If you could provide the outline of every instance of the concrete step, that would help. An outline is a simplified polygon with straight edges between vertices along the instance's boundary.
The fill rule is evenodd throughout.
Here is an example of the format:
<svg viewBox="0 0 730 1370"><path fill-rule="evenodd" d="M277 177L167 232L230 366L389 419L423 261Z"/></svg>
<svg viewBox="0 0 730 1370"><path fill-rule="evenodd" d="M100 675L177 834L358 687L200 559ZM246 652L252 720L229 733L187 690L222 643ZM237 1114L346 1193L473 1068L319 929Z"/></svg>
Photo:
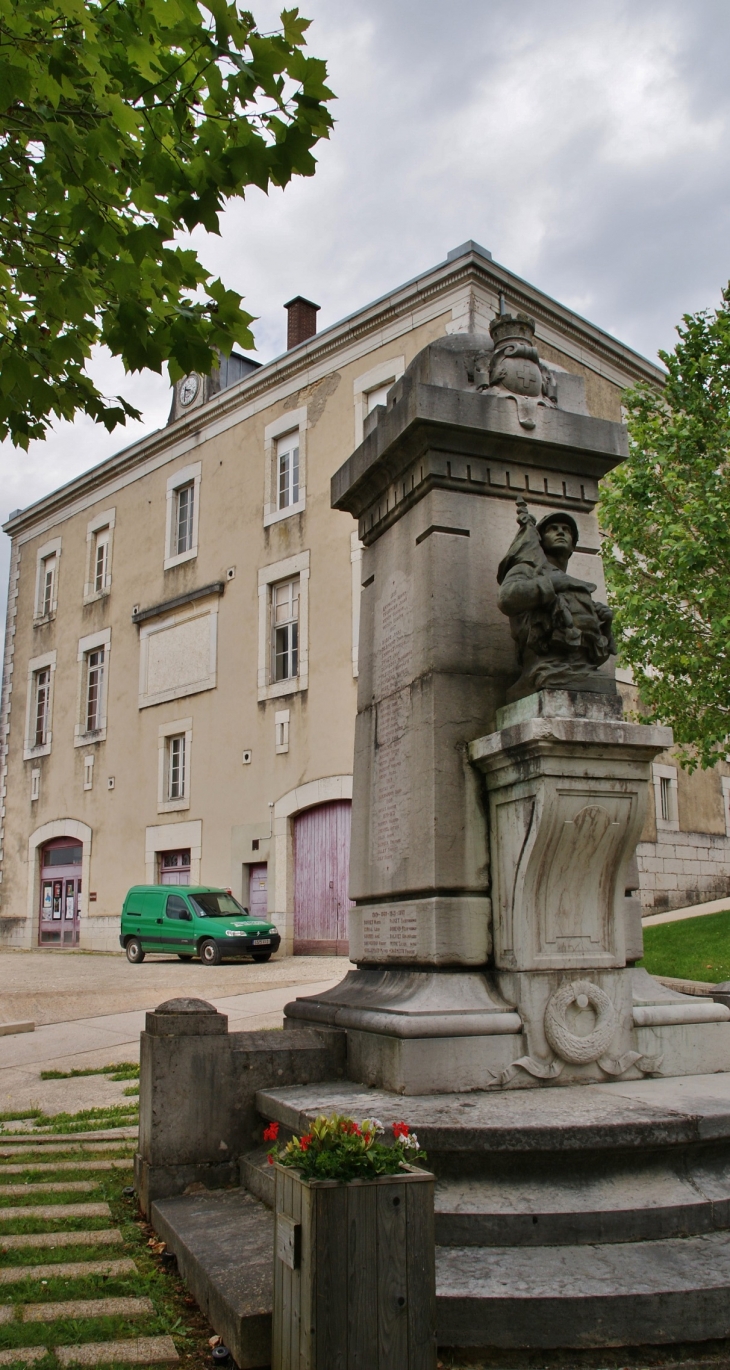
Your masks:
<svg viewBox="0 0 730 1370"><path fill-rule="evenodd" d="M567 1168L516 1164L494 1167L490 1175L438 1178L435 1193L435 1230L437 1243L446 1246L538 1246L633 1242L703 1234L730 1227L730 1154L725 1146L720 1150L711 1145L702 1148L689 1165L685 1147L643 1157L599 1154L593 1158L575 1157Z"/></svg>
<svg viewBox="0 0 730 1370"><path fill-rule="evenodd" d="M377 1117L388 1129L393 1122L404 1120L417 1134L438 1174L471 1158L482 1164L485 1155L561 1155L569 1157L577 1152L642 1152L648 1149L730 1139L730 1078L729 1074L543 1089L531 1088L498 1092L404 1096L345 1082L265 1089L255 1095L259 1114L297 1133L305 1132L318 1114L343 1114L358 1119Z"/></svg>
<svg viewBox="0 0 730 1370"><path fill-rule="evenodd" d="M240 1370L269 1365L270 1359L274 1224L272 1212L259 1200L242 1188L158 1200L151 1205L151 1225L176 1256L180 1273L209 1322L231 1352Z"/></svg>
<svg viewBox="0 0 730 1370"><path fill-rule="evenodd" d="M124 1240L119 1229L99 1229L101 1230L60 1231L31 1234L21 1234L0 1235L0 1253L7 1251L27 1248L32 1249L54 1248L68 1246L99 1246L122 1245Z"/></svg>
<svg viewBox="0 0 730 1370"><path fill-rule="evenodd" d="M0 1223L25 1219L52 1221L70 1218L111 1218L111 1211L108 1203L99 1201L63 1204L9 1206L0 1208Z"/></svg>
<svg viewBox="0 0 730 1370"><path fill-rule="evenodd" d="M437 1337L440 1346L513 1348L518 1349L579 1348L701 1342L730 1336L730 1233L722 1232L699 1237L601 1246L567 1246L527 1248L439 1247L436 1253L437 1307Z"/></svg>

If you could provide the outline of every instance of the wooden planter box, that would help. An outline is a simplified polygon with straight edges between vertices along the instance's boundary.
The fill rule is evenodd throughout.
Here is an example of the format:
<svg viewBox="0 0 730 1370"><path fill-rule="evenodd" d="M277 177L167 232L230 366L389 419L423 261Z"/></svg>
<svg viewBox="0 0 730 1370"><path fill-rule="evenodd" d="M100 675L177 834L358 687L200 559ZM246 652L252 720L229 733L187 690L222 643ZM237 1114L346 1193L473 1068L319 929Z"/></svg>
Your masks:
<svg viewBox="0 0 730 1370"><path fill-rule="evenodd" d="M436 1370L435 1304L434 1176L415 1169L363 1182L303 1181L299 1172L276 1164L276 1177L272 1370Z"/></svg>

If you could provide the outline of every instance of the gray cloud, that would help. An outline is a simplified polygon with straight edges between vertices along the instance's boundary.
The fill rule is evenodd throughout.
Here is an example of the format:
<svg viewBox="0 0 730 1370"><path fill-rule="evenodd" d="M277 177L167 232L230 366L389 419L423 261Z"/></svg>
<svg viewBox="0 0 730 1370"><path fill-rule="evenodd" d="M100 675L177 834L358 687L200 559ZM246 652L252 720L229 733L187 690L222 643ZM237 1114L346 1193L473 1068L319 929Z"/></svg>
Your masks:
<svg viewBox="0 0 730 1370"><path fill-rule="evenodd" d="M194 237L207 265L245 295L256 323L258 354L264 361L285 347L284 300L299 292L320 302L323 327L438 261L455 245L472 236L491 249L497 260L649 356L672 344L674 326L684 312L714 305L730 273L730 96L727 80L730 10L724 0L696 0L691 8L674 0L604 0L600 7L577 0L525 0L509 7L491 0L368 0L303 0L302 8L313 18L309 48L328 59L337 100L334 137L320 151L317 175L266 197L256 191L226 213L221 238ZM99 356L95 369L109 394L121 390L144 411L144 422L110 436L87 422L61 426L54 437L25 454L2 448L2 518L165 421L170 397L165 379L149 376L124 378L114 362ZM253 4L261 25L275 25L276 5ZM3 547L0 575L5 580L8 547Z"/></svg>

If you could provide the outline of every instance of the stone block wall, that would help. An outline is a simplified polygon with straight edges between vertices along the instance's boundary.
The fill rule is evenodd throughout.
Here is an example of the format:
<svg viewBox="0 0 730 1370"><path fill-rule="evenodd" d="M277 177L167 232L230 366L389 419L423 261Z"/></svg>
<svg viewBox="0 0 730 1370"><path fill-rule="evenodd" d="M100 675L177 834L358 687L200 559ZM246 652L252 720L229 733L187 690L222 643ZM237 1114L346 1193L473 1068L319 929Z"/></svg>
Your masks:
<svg viewBox="0 0 730 1370"><path fill-rule="evenodd" d="M659 830L656 842L641 842L636 853L639 872L641 901L644 909L658 911L689 906L730 895L730 838L709 833Z"/></svg>

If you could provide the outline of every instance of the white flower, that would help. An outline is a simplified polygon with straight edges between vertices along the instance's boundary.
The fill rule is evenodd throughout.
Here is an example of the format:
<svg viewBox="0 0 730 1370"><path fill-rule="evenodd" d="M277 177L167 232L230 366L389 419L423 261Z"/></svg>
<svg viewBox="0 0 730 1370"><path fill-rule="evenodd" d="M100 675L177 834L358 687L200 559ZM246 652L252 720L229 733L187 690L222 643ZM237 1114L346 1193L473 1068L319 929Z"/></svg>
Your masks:
<svg viewBox="0 0 730 1370"><path fill-rule="evenodd" d="M414 1133L410 1133L407 1137L403 1137L400 1139L404 1147L416 1150L419 1149L419 1145L417 1135Z"/></svg>
<svg viewBox="0 0 730 1370"><path fill-rule="evenodd" d="M385 1130L383 1124L377 1118L364 1120L363 1127L367 1127L368 1130L377 1134L382 1134Z"/></svg>

